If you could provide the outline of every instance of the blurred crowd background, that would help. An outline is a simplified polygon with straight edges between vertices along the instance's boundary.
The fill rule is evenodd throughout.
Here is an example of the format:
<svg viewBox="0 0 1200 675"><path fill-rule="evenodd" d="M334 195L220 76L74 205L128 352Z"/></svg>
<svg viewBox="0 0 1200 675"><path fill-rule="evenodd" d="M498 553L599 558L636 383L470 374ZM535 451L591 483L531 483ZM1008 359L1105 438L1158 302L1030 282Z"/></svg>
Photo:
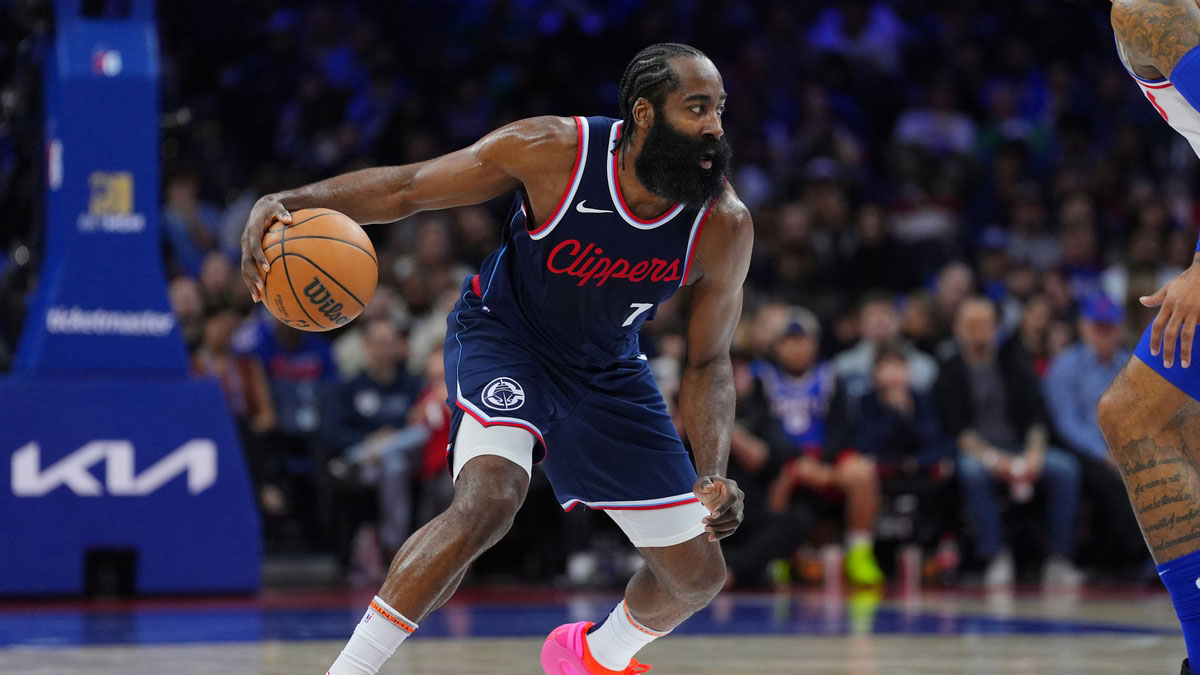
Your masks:
<svg viewBox="0 0 1200 675"><path fill-rule="evenodd" d="M813 582L834 560L856 584L915 575L927 581L1074 585L1085 579L1131 583L1154 577L1122 488L1095 424L1094 404L1153 315L1136 302L1191 263L1197 222L1196 157L1134 85L1116 57L1106 2L796 2L465 0L461 2L214 0L159 3L162 59L162 249L171 298L198 374L220 378L238 424L261 505L268 554L333 556L342 579L372 584L405 536L445 505L451 490L443 463L448 423L439 349L458 286L496 245L510 198L368 228L380 258L380 286L363 317L333 333L291 331L251 304L238 272L238 239L258 196L358 168L423 160L464 146L501 124L532 115L617 114L617 82L629 58L649 42L683 41L703 49L721 69L730 98L723 122L735 156L733 182L755 218L756 245L734 352L740 408L730 470L747 494L747 522L728 544L732 586ZM0 368L10 362L38 274L42 173L38 73L45 19L15 0L0 0ZM476 577L604 586L637 563L608 519L560 510L540 473L511 536L477 565ZM687 294L681 293L644 330L642 342L669 402L678 390Z"/></svg>

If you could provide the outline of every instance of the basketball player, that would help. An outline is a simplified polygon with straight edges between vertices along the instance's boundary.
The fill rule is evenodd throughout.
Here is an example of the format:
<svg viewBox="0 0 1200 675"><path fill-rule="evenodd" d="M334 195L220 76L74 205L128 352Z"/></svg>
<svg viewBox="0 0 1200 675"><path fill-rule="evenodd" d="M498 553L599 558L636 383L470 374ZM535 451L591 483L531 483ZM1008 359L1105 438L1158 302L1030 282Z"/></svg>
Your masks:
<svg viewBox="0 0 1200 675"><path fill-rule="evenodd" d="M1098 422L1122 475L1161 579L1169 591L1182 626L1188 653L1180 672L1193 673L1188 664L1200 658L1200 401L1200 366L1191 369L1196 328L1200 320L1200 248L1192 266L1150 296L1140 298L1144 306L1161 308L1128 362L1099 401ZM1112 5L1111 16L1120 59L1157 112L1200 153L1200 9L1195 0L1118 0Z"/></svg>
<svg viewBox="0 0 1200 675"><path fill-rule="evenodd" d="M580 504L606 511L640 550L647 564L629 581L624 598L598 627L587 621L558 627L546 638L541 659L547 674L564 675L643 673L634 653L708 604L727 580L719 540L731 534L742 520L742 492L725 474L735 407L729 343L738 318L752 244L752 219L726 179L731 154L721 128L726 95L716 66L698 50L678 43L646 47L629 64L620 83L621 118L527 118L494 131L466 149L413 165L363 170L260 199L250 216L243 237L243 274L256 300L263 296L261 234L271 220L290 221L289 211L318 206L339 210L360 223L391 222L423 210L476 204L506 192L517 191L501 245L463 285L460 299L449 317L444 362L454 425L449 459L456 490L451 507L412 536L399 551L379 592L329 674L374 673L420 622L453 594L471 562L505 534L525 496L532 464L541 462L564 510ZM638 330L660 303L685 284L691 287L688 347L680 405L696 461L693 468L638 346Z"/></svg>

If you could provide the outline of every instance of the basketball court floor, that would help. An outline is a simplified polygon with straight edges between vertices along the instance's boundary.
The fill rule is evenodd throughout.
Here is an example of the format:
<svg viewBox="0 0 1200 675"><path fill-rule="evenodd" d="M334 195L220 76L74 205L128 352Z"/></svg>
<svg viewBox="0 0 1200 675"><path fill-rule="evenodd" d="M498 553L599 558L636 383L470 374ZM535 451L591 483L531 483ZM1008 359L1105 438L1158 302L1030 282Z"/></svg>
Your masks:
<svg viewBox="0 0 1200 675"><path fill-rule="evenodd" d="M658 674L830 674L871 675L1119 673L1177 675L1185 648L1166 592L1099 591L1065 594L929 591L904 597L817 592L781 594L725 594L667 638L650 645L642 654ZM68 602L0 602L0 672L49 674L274 675L325 672L370 600L371 592L271 592L257 598ZM428 619L381 672L399 675L541 675L538 658L542 638L560 623L604 616L619 597L615 595L479 590L465 592Z"/></svg>

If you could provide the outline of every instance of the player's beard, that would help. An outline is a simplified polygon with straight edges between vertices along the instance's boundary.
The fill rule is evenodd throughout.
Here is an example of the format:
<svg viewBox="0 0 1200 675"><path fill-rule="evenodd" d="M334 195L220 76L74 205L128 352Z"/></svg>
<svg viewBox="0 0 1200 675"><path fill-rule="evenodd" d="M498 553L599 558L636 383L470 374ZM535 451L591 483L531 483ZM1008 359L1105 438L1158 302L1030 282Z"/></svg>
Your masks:
<svg viewBox="0 0 1200 675"><path fill-rule="evenodd" d="M661 197L695 206L704 206L720 194L730 169L731 149L724 137L719 139L691 137L675 129L658 110L634 164L636 176L648 190ZM713 165L706 170L699 162L706 158L711 159Z"/></svg>

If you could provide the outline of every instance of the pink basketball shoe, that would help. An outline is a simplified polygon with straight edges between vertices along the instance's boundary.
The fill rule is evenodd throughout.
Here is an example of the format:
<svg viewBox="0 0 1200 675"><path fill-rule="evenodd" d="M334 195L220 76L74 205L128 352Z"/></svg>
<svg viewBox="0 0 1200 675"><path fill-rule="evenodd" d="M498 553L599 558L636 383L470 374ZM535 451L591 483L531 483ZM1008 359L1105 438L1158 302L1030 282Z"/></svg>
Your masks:
<svg viewBox="0 0 1200 675"><path fill-rule="evenodd" d="M636 659L632 659L627 667L620 671L608 669L597 663L590 653L585 636L593 623L588 622L561 625L550 633L542 648L541 661L546 675L636 675L648 672L653 666L639 663Z"/></svg>

